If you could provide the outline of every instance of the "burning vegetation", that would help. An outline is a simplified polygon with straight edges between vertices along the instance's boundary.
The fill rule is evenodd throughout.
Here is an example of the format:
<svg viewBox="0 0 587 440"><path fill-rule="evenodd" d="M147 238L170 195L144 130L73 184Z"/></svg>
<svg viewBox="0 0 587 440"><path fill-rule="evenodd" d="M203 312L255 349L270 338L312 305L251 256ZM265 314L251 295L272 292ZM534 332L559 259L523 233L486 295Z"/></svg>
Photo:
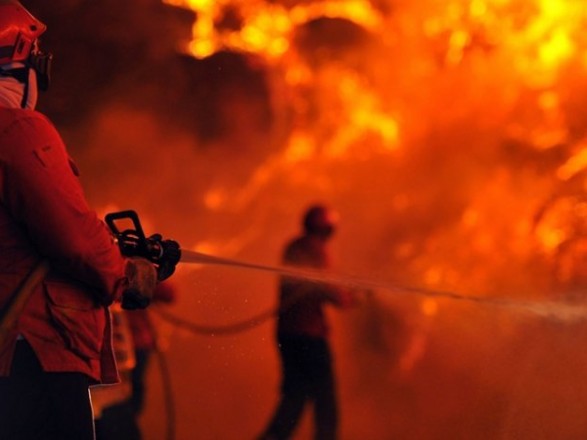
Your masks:
<svg viewBox="0 0 587 440"><path fill-rule="evenodd" d="M341 213L341 228L335 240L338 271L387 283L482 298L472 302L381 289L370 293L357 311L333 318L340 386L342 438L448 439L583 438L587 433L587 398L584 297L587 280L587 36L587 6L576 0L417 0L279 0L149 0L86 2L76 0L34 1L22 2L50 25L45 44L56 54L55 88L41 99L41 108L57 122L80 168L89 198L102 213L115 208L135 208L146 221L145 229L162 231L188 248L220 256L276 264L283 244L297 230L300 211L316 200L327 201ZM160 323L167 336L177 405L178 438L252 438L261 430L274 402L278 375L271 323L234 337L194 337ZM196 322L231 322L269 307L275 303L275 278L224 268L185 266L174 276L182 291L177 313ZM160 439L162 405L159 379L153 371L150 410L143 423ZM503 308L495 299L520 302Z"/></svg>

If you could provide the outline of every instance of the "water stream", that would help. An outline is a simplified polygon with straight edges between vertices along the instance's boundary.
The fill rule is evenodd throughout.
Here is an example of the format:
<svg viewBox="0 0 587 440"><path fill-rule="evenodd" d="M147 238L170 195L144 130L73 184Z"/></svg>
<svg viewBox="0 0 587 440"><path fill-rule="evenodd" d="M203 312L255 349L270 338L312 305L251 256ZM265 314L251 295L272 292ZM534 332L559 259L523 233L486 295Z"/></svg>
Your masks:
<svg viewBox="0 0 587 440"><path fill-rule="evenodd" d="M325 271L287 266L274 266L247 262L214 256L194 251L182 250L181 263L222 265L236 268L263 271L283 276L287 276L304 279L309 281L336 284L360 291L372 291L377 290L397 294L417 295L425 297L440 298L477 303L481 306L492 306L510 309L514 311L530 313L548 319L565 322L574 322L587 319L587 304L582 302L549 301L541 300L522 300L504 296L476 296L450 291L429 289L373 280Z"/></svg>

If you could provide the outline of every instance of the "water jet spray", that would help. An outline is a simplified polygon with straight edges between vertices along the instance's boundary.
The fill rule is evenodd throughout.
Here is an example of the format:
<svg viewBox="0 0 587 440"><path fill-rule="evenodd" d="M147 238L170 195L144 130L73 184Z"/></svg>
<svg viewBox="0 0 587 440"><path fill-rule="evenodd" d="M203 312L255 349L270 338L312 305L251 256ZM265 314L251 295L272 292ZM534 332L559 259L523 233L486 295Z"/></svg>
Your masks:
<svg viewBox="0 0 587 440"><path fill-rule="evenodd" d="M156 265L161 280L170 276L178 263L192 264L219 265L267 272L282 276L303 279L310 282L336 284L359 291L368 292L380 290L396 293L442 299L470 302L482 305L499 307L528 313L555 321L566 322L574 322L587 319L587 304L555 301L519 300L506 297L469 295L446 290L437 290L378 281L320 270L288 266L266 265L215 256L195 251L180 249L179 244L172 240L164 240L159 233L146 237L137 214L133 211L122 211L106 215L106 222L114 234L122 253L127 256L140 256L148 259ZM121 230L116 224L121 221L132 222L132 227Z"/></svg>

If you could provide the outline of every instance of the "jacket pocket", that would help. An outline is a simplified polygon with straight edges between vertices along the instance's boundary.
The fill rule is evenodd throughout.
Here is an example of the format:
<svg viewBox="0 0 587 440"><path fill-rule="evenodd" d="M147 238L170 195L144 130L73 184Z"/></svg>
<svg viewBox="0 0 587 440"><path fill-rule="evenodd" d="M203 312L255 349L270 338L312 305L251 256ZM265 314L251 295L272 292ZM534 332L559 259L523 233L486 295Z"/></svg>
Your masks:
<svg viewBox="0 0 587 440"><path fill-rule="evenodd" d="M103 342L103 338L106 321L105 310L94 301L83 289L66 283L54 282L44 282L45 291L47 295L49 313L53 323L63 338L68 348L84 359L99 359Z"/></svg>

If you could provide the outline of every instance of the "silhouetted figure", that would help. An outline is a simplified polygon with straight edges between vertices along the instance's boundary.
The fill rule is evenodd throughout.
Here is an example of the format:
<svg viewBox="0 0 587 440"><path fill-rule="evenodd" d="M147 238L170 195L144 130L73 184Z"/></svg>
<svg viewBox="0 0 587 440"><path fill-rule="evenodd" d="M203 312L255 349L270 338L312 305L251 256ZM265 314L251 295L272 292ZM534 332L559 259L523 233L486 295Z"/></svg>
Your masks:
<svg viewBox="0 0 587 440"><path fill-rule="evenodd" d="M100 396L92 389L92 395L94 402L94 407L100 406L100 413L96 420L96 440L138 440L142 438L138 418L143 410L145 394L145 375L151 358L157 347L157 334L150 317L149 313L146 309L128 310L119 310L115 315L114 337L116 358L121 371L122 383L99 390ZM173 284L169 282L162 282L157 285L151 303L170 303L176 300L176 290Z"/></svg>
<svg viewBox="0 0 587 440"><path fill-rule="evenodd" d="M144 405L145 387L145 374L151 358L157 347L157 333L150 318L148 310L143 309L127 310L126 313L130 328L134 346L136 364L131 374L132 382L132 396L131 400L133 412L137 415L141 413ZM170 304L176 300L176 290L174 285L169 282L163 282L157 285L153 298L152 303L163 303Z"/></svg>
<svg viewBox="0 0 587 440"><path fill-rule="evenodd" d="M329 303L338 306L347 306L353 304L353 298L350 292L333 285L288 277L281 277L279 291L280 311L277 324L277 340L282 369L281 397L275 412L265 432L259 439L288 439L298 424L306 404L313 403L315 428L315 439L329 440L337 438L338 412L332 358L328 341L328 328L323 308L324 304ZM310 208L303 217L303 234L289 243L284 251L283 262L286 265L318 269L326 269L330 267L330 259L327 244L336 227L336 213L324 206L318 205Z"/></svg>

